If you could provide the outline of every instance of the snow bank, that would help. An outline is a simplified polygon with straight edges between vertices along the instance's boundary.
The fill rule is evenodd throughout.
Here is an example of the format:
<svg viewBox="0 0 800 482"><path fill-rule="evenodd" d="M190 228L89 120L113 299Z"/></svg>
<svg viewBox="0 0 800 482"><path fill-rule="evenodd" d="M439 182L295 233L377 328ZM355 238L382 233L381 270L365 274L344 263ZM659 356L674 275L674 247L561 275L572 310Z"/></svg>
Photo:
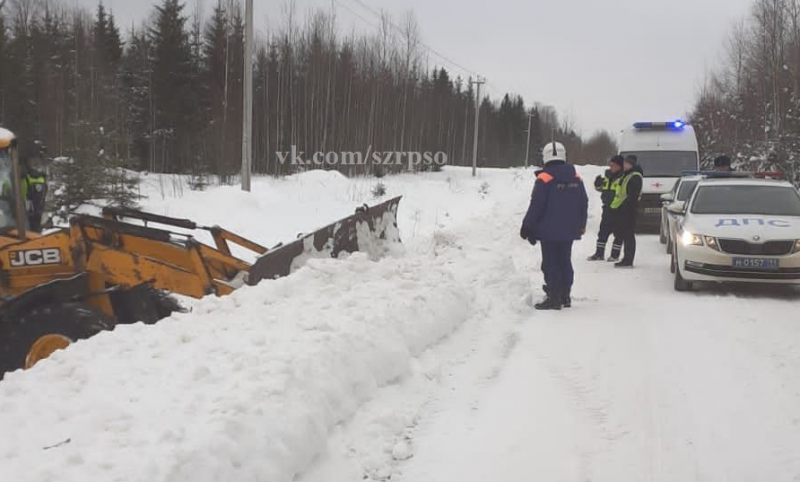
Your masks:
<svg viewBox="0 0 800 482"><path fill-rule="evenodd" d="M488 299L505 290L519 278L503 249L519 239L507 216L521 219L532 184L531 172L483 170L473 179L469 170L452 168L440 173L386 177L387 195L376 200L369 194L377 179L347 179L336 173L310 172L283 179L255 179L252 195L231 187L217 187L201 193L183 190L156 176L147 176L142 191L150 196L143 207L159 214L191 218L204 225L223 225L269 247L351 214L357 206L404 195L397 218L406 252L375 263L362 253L340 260L312 259L291 277L243 289L224 299L210 298L191 303L193 313L167 319L155 326L126 326L75 345L25 373L8 374L0 387L0 481L29 482L209 482L288 481L308 470L329 451L331 435L350 423L366 402L378 399L375 411L361 420L380 420L377 437L392 446L365 453L371 467L380 467L382 457L406 458L412 454L395 436L419 407L382 414L379 402L409 380L427 379L428 353L472 316L486 317ZM489 184L488 193L480 193L483 183Z"/></svg>
<svg viewBox="0 0 800 482"><path fill-rule="evenodd" d="M283 178L257 177L253 179L253 193L244 193L234 186L213 187L201 192L188 190L184 180L154 175L143 177L142 192L148 199L142 202L143 209L164 215L190 219L207 226L219 225L267 246L294 240L299 233L306 233L353 214L356 208L364 204L374 205L400 195L404 196L397 216L403 242L413 247L419 242L428 243L428 238L437 231L465 222L490 210L494 203L494 195L481 196L479 192L484 182L498 195L511 177L532 178L532 173L482 169L477 178L472 178L470 168L445 168L443 172L389 176L380 179L360 177L347 178L333 171L310 171ZM386 195L376 198L371 192L379 182L386 186ZM533 179L523 190L529 192Z"/></svg>
<svg viewBox="0 0 800 482"><path fill-rule="evenodd" d="M8 374L0 389L0 480L41 482L134 481L148 482L289 481L324 449L330 429L347 419L379 388L412 371L413 359L465 321L474 294L442 265L415 257L390 259L375 264L359 253L344 260L313 260L292 277L241 290L228 298L201 300L190 315L177 316L155 326L131 325L75 345L25 373Z"/></svg>

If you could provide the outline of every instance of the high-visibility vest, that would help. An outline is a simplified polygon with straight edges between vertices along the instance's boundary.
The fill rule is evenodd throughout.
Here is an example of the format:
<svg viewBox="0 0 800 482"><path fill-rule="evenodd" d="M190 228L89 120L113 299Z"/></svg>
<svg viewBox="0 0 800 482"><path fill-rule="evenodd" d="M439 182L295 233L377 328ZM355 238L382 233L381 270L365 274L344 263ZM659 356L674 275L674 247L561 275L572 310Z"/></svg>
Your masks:
<svg viewBox="0 0 800 482"><path fill-rule="evenodd" d="M43 175L35 177L28 175L24 179L22 183L22 189L23 199L32 203L34 212L39 212L43 210L45 205L46 187L46 179Z"/></svg>
<svg viewBox="0 0 800 482"><path fill-rule="evenodd" d="M629 182L632 178L637 176L643 178L642 174L635 171L624 176L618 184L615 180L615 183L617 186L615 190L615 197L611 204L611 209L618 209L628 198L628 194L627 190Z"/></svg>

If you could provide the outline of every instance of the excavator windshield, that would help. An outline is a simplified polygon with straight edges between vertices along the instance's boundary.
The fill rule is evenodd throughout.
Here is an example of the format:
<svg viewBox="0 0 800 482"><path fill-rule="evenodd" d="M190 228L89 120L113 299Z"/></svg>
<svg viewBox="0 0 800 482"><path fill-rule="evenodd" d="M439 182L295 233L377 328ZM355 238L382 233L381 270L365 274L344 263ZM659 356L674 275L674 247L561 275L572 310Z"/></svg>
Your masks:
<svg viewBox="0 0 800 482"><path fill-rule="evenodd" d="M12 171L13 173L11 156L8 148L0 149L0 185L2 189L0 193L0 229L17 226L14 220L13 199L14 196L12 182L13 178Z"/></svg>

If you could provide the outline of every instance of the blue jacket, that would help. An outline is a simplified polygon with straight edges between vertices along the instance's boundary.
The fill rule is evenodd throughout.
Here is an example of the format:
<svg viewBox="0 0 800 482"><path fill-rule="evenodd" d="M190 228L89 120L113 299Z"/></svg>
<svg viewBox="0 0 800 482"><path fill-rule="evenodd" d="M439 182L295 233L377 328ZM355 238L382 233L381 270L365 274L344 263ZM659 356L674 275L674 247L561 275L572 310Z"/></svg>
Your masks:
<svg viewBox="0 0 800 482"><path fill-rule="evenodd" d="M580 239L586 228L588 208L588 196L583 182L573 166L569 165L562 161L553 161L548 163L538 176L533 191L530 206L523 222L521 233L525 238L531 241L572 241Z"/></svg>

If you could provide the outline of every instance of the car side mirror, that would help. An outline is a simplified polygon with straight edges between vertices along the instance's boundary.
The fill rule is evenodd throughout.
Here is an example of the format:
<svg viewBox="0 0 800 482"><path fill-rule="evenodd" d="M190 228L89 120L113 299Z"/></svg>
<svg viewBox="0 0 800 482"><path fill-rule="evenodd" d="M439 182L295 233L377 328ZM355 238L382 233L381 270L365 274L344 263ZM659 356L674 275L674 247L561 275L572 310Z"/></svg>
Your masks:
<svg viewBox="0 0 800 482"><path fill-rule="evenodd" d="M665 193L667 194L662 194L660 198L663 203L670 203L674 201L674 198L672 193Z"/></svg>
<svg viewBox="0 0 800 482"><path fill-rule="evenodd" d="M671 204L667 207L667 211L673 214L680 215L685 214L686 208L686 202L682 201L678 201Z"/></svg>

